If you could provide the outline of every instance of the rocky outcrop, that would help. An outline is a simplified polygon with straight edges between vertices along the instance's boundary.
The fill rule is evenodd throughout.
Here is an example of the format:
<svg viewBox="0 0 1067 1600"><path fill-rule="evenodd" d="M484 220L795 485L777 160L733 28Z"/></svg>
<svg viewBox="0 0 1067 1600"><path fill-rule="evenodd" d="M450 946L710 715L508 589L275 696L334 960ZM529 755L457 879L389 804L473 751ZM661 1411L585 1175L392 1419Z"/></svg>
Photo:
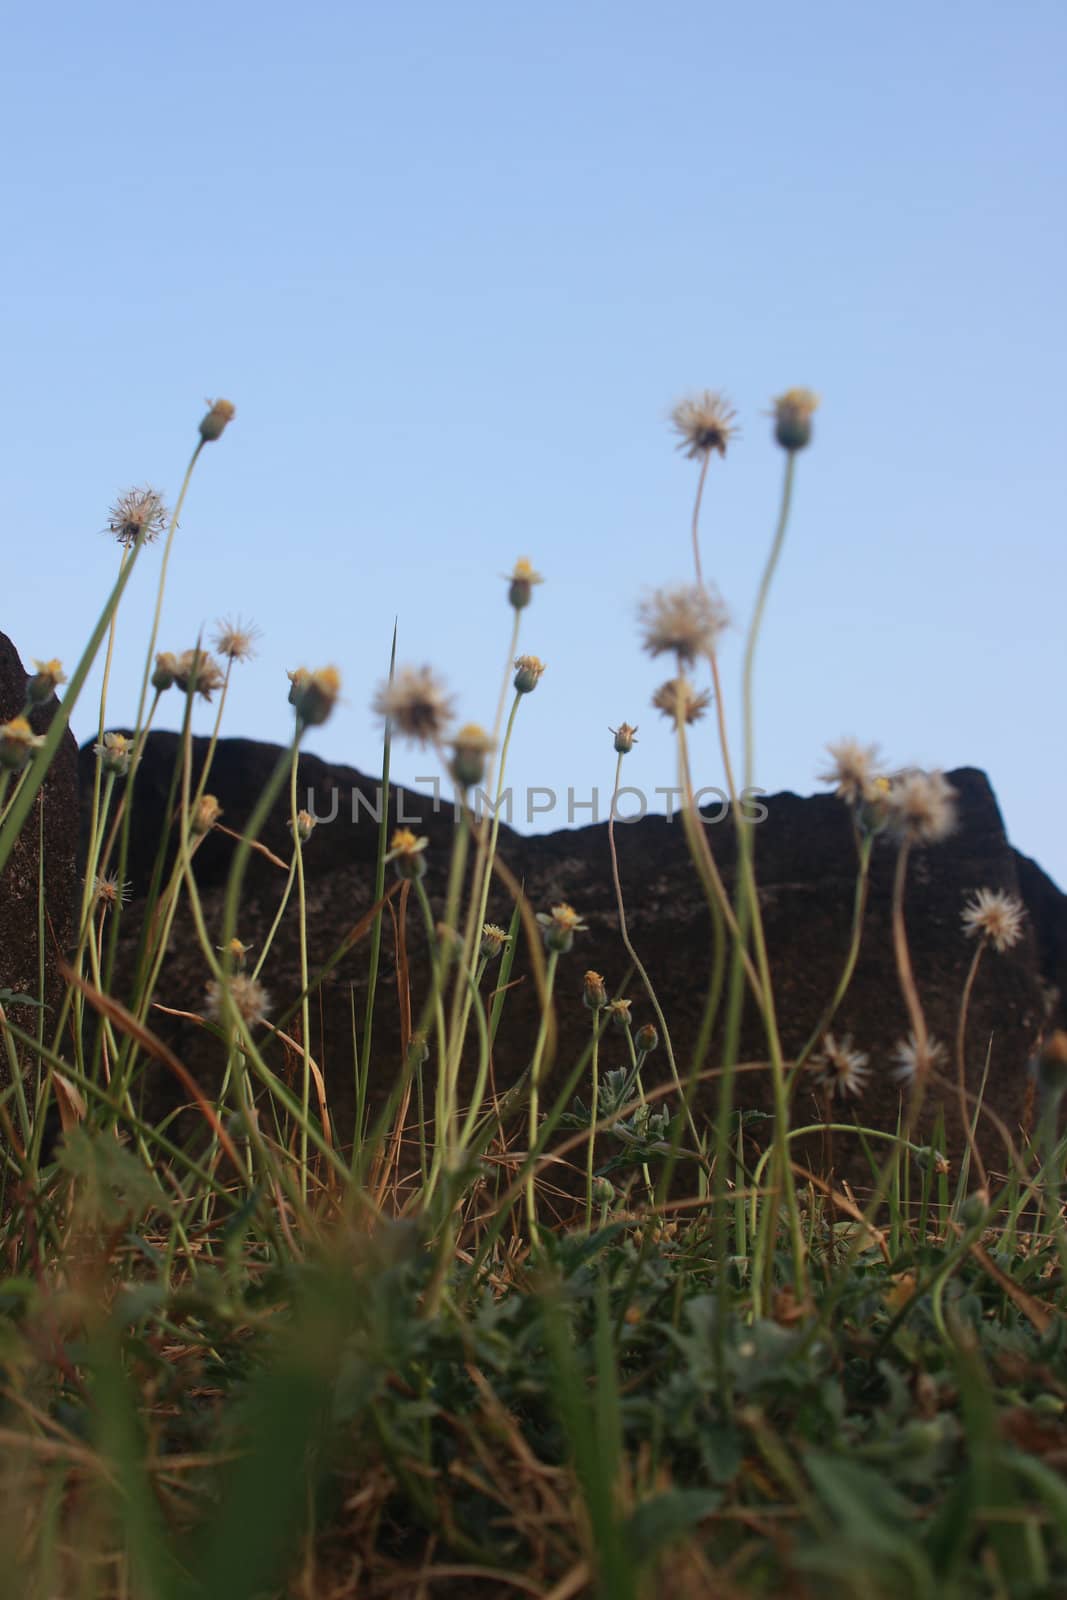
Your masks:
<svg viewBox="0 0 1067 1600"><path fill-rule="evenodd" d="M78 753L72 734L66 733L0 879L0 990L40 999L39 890L41 879L41 843L43 838L44 934L44 999L47 1017L53 1016L64 986L57 967L57 957L66 952L73 938L77 908L77 855L79 822ZM24 713L28 676L11 640L0 633L0 721L6 722ZM59 705L54 695L48 703L35 707L28 718L36 734L45 733ZM36 1028L37 1008L4 1001L12 1021L32 1033ZM0 1054L0 1080L8 1081L7 1057Z"/></svg>
<svg viewBox="0 0 1067 1600"><path fill-rule="evenodd" d="M907 924L917 979L931 1031L952 1046L972 946L961 934L960 915L966 896L981 886L1021 895L1030 912L1024 941L1003 955L987 953L975 985L967 1034L967 1081L976 1088L988 1060L987 1100L1014 1131L1025 1116L1028 1059L1058 994L1067 994L1067 899L1038 868L1011 848L991 788L982 772L966 768L948 775L959 794L959 828L947 842L913 855L907 890ZM756 830L757 870L782 1042L787 1055L802 1047L835 987L848 950L856 877L856 855L848 815L836 799L782 794L767 798L768 817ZM681 820L650 816L615 830L631 935L655 983L683 1071L692 1060L705 1000L712 950L709 914L688 856ZM499 852L537 910L566 899L589 924L559 967L555 1082L587 1042L590 1016L581 1004L582 975L589 966L605 974L610 990L623 983L629 964L619 933L604 824L526 838L502 826ZM306 848L312 972L324 965L373 902L376 780L306 755L299 764L300 804L312 790L322 822ZM899 1108L889 1057L908 1025L894 969L890 931L893 847L879 842L874 853L863 943L851 986L833 1027L871 1055L871 1082L859 1106L863 1119L891 1129ZM365 1026L366 948L358 945L335 966L312 999L312 1050L326 1070L331 1108L343 1137L352 1128L352 1021ZM152 735L138 780L130 877L143 894L161 834L176 749L175 735ZM241 739L218 745L209 786L224 806L224 823L240 832L277 759L277 749ZM537 1007L526 951L520 949L493 1060L495 1082L503 1088L526 1066L536 1029ZM398 817L429 838L427 888L436 911L441 905L454 824L451 806L396 789L389 797L390 828ZM384 1094L400 1067L394 924L388 920L375 1018L373 1084ZM204 973L188 923L179 917L159 998L177 1010L202 1010ZM285 871L262 855L252 856L239 935L254 946L262 940L284 887ZM279 1015L299 994L296 923L291 914L284 922L263 973ZM221 891L235 844L218 831L197 852L196 873L210 927L221 925ZM215 1042L197 1024L157 1014L153 1023L195 1070L211 1074L218 1063ZM411 912L404 932L417 1006L427 978L421 919ZM725 884L733 886L736 855L733 828L728 817L707 830ZM742 1026L741 1059L757 1062L767 1057L762 1021L747 1004ZM738 1080L738 1101L753 1110L770 1108L767 1072L751 1070ZM287 806L270 817L262 842L288 860ZM626 982L637 1023L652 1019L637 980ZM837 1160L863 1179L864 1157L844 1140ZM944 1101L949 1146L961 1147L954 1096ZM799 1089L796 1113L806 1119L817 1107L807 1081ZM997 1134L984 1126L982 1140L994 1165L1004 1158ZM495 889L489 916L506 923L512 907ZM124 949L138 932L137 903L124 914ZM703 1066L714 1067L720 1042L717 1028ZM701 1095L708 1114L717 1103L713 1087ZM934 1096L924 1119L929 1130L939 1109ZM194 762L202 761L206 742L196 740ZM665 1071L662 1049L649 1062ZM609 1046L609 1066L622 1041Z"/></svg>

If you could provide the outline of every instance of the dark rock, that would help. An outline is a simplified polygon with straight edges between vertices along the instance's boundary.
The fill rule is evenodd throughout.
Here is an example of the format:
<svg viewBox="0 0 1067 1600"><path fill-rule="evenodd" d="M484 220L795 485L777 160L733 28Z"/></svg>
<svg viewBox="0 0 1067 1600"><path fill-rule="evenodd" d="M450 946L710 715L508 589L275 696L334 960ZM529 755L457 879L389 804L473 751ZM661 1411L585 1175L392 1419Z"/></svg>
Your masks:
<svg viewBox="0 0 1067 1600"><path fill-rule="evenodd" d="M57 957L66 953L74 938L78 904L77 854L79 818L77 745L68 730L60 744L46 778L0 878L0 989L41 999L38 931L41 827L43 814L45 930L44 949L44 999L47 1018L54 1018L65 986L57 968ZM0 633L0 721L7 722L25 711L28 676L12 642ZM36 734L46 733L59 704L54 698L30 712L29 720ZM38 1012L32 1006L7 1006L12 1021L29 1032L35 1032ZM10 1082L7 1058L0 1054L0 1080Z"/></svg>
<svg viewBox="0 0 1067 1600"><path fill-rule="evenodd" d="M1067 899L1036 866L1010 848L989 782L981 772L966 768L948 775L959 794L960 827L946 843L912 854L905 914L915 972L931 1032L953 1050L962 988L974 948L962 935L960 915L966 896L982 886L1021 895L1030 913L1024 941L1006 954L985 953L972 997L967 1034L967 1084L977 1089L989 1054L987 1101L1015 1135L1026 1115L1028 1057L1049 1019L1052 991L1067 992ZM856 878L856 856L848 814L836 799L782 794L767 799L768 817L756 830L756 865L782 1044L787 1057L802 1048L832 995L848 951ZM615 829L631 937L655 984L683 1074L690 1065L703 1011L712 951L709 914L689 859L680 818L650 817ZM580 1003L583 972L591 967L605 973L610 990L622 982L629 963L619 935L605 825L524 838L502 825L499 855L525 886L534 910L568 900L589 923L559 967L557 994L559 1029L553 1083L559 1083L589 1037L589 1014ZM321 968L372 904L379 827L367 807L375 804L376 780L306 755L299 763L299 805L313 792L316 813L337 816L317 828L305 851L311 971ZM858 1107L861 1120L890 1130L896 1123L900 1096L891 1075L891 1051L908 1027L892 955L890 911L894 850L881 840L875 847L862 946L851 986L833 1025L871 1055L871 1082ZM364 945L344 955L312 998L312 1052L325 1066L330 1104L342 1137L350 1134L353 1113L352 1014L363 1029L367 959ZM138 782L130 876L143 895L161 832L177 744L174 734L150 737ZM223 823L240 832L278 759L278 749L240 739L218 745L209 786L224 806ZM521 948L493 1062L496 1086L507 1087L527 1063L539 1017L528 956ZM390 795L390 831L399 817L430 839L426 888L439 915L454 824L451 806L396 789ZM374 1029L373 1077L380 1095L390 1088L400 1067L394 924L387 917ZM178 920L157 999L177 1009L203 1010L204 969L185 913ZM264 938L286 880L283 869L254 853L242 899L241 938L256 945ZM289 909L264 970L276 1017L288 1011L299 993L295 908ZM217 831L197 850L196 872L210 929L221 929L222 889L235 843ZM153 1024L197 1072L215 1073L217 1044L196 1024L155 1014ZM412 900L405 925L416 1012L427 981L421 920ZM933 1093L922 1122L928 1136L943 1107L950 1155L962 1148L955 1095ZM728 818L707 831L726 886L733 887L736 849ZM737 1101L750 1109L770 1109L770 1079L763 1069L738 1077ZM752 1005L745 1004L740 1059L767 1061L763 1023ZM261 837L273 853L289 859L288 803L277 806ZM870 1171L855 1139L839 1140L838 1167L862 1183ZM993 1167L1004 1171L1004 1145L989 1122L982 1122L981 1142ZM795 1118L818 1121L816 1098L807 1079L797 1087ZM651 1009L636 979L629 979L636 1023L651 1020ZM506 924L512 907L495 888L489 918ZM124 916L123 948L129 950L139 923L136 904ZM717 1064L722 1016L703 1066ZM607 1046L605 1065L622 1064L619 1039ZM701 1091L701 1107L714 1114L716 1090ZM194 767L203 760L207 741L194 741ZM666 1076L663 1049L648 1063Z"/></svg>

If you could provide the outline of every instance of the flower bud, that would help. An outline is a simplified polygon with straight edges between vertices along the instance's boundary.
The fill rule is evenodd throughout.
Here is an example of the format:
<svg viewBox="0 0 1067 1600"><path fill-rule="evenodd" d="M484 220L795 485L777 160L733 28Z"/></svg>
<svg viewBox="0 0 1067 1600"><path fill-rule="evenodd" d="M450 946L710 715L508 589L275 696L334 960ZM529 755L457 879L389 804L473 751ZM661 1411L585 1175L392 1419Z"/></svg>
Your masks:
<svg viewBox="0 0 1067 1600"><path fill-rule="evenodd" d="M191 832L197 835L205 835L212 830L223 813L216 796L206 793L199 800L193 810L190 822Z"/></svg>
<svg viewBox="0 0 1067 1600"><path fill-rule="evenodd" d="M583 1004L592 1011L598 1011L607 1005L608 998L603 976L595 971L589 970L584 977Z"/></svg>
<svg viewBox="0 0 1067 1600"><path fill-rule="evenodd" d="M617 999L610 1002L608 1009L612 1024L621 1031L628 1031L632 1025L631 1011L632 1001L628 999Z"/></svg>
<svg viewBox="0 0 1067 1600"><path fill-rule="evenodd" d="M575 931L584 931L586 926L579 915L569 904L561 903L552 907L550 913L537 913L537 920L541 927L544 940L547 949L558 954L567 952L572 948Z"/></svg>
<svg viewBox="0 0 1067 1600"><path fill-rule="evenodd" d="M634 1037L637 1050L646 1055L654 1051L659 1046L659 1034L654 1026L646 1023L639 1028Z"/></svg>
<svg viewBox="0 0 1067 1600"><path fill-rule="evenodd" d="M53 659L46 662L34 661L36 672L28 681L26 691L28 700L33 704L42 704L51 699L57 687L68 681L58 660Z"/></svg>
<svg viewBox="0 0 1067 1600"><path fill-rule="evenodd" d="M102 771L122 778L128 773L132 757L132 741L125 735L119 732L105 732L101 741L93 746L93 750L100 762Z"/></svg>
<svg viewBox="0 0 1067 1600"><path fill-rule="evenodd" d="M151 679L152 687L158 692L166 692L177 680L181 669L178 657L173 652L161 652L156 654L155 661L155 666Z"/></svg>
<svg viewBox="0 0 1067 1600"><path fill-rule="evenodd" d="M207 402L210 408L199 424L199 431L203 442L213 442L219 438L227 425L235 417L235 407L229 400L219 399Z"/></svg>
<svg viewBox="0 0 1067 1600"><path fill-rule="evenodd" d="M457 784L464 789L479 785L484 781L488 756L494 748L494 742L479 725L467 724L458 731L452 742L453 757L450 770Z"/></svg>
<svg viewBox="0 0 1067 1600"><path fill-rule="evenodd" d="M393 860L398 875L402 880L413 881L421 878L428 869L424 854L429 842L427 837L418 838L407 827L395 830L391 843L391 848L386 860Z"/></svg>
<svg viewBox="0 0 1067 1600"><path fill-rule="evenodd" d="M480 954L486 961L491 962L499 958L509 942L509 935L503 928L491 923L483 924Z"/></svg>
<svg viewBox="0 0 1067 1600"><path fill-rule="evenodd" d="M296 819L296 836L302 844L309 840L317 824L317 818L306 810L299 810ZM291 819L287 824L288 829L293 830L293 823Z"/></svg>
<svg viewBox="0 0 1067 1600"><path fill-rule="evenodd" d="M295 710L298 718L305 726L319 726L327 721L340 694L341 680L339 670L332 665L312 671L300 668L289 674L291 682L289 699Z"/></svg>
<svg viewBox="0 0 1067 1600"><path fill-rule="evenodd" d="M407 1055L408 1063L416 1069L424 1065L429 1058L430 1053L425 1034L421 1032L414 1032L410 1038Z"/></svg>
<svg viewBox="0 0 1067 1600"><path fill-rule="evenodd" d="M509 588L508 599L511 606L519 611L529 605L532 597L532 587L543 582L541 575L535 572L527 558L520 558L516 562L512 572L509 576Z"/></svg>
<svg viewBox="0 0 1067 1600"><path fill-rule="evenodd" d="M593 1200L597 1205L602 1207L609 1206L615 1198L615 1190L610 1180L604 1177L598 1177L593 1181L592 1192Z"/></svg>
<svg viewBox="0 0 1067 1600"><path fill-rule="evenodd" d="M786 451L795 452L809 445L812 434L811 418L819 403L818 396L806 388L795 388L787 391L774 401L775 433L776 440Z"/></svg>
<svg viewBox="0 0 1067 1600"><path fill-rule="evenodd" d="M532 692L536 687L545 669L544 665L537 656L526 655L516 659L514 664L517 670L514 682L514 687L516 691L523 694Z"/></svg>
<svg viewBox="0 0 1067 1600"><path fill-rule="evenodd" d="M631 752L636 741L637 727L624 722L616 729L608 729L614 734L614 750L621 755Z"/></svg>
<svg viewBox="0 0 1067 1600"><path fill-rule="evenodd" d="M45 743L44 736L34 735L31 725L24 717L19 716L0 726L0 766L10 771L17 771L23 768L33 751L41 747Z"/></svg>

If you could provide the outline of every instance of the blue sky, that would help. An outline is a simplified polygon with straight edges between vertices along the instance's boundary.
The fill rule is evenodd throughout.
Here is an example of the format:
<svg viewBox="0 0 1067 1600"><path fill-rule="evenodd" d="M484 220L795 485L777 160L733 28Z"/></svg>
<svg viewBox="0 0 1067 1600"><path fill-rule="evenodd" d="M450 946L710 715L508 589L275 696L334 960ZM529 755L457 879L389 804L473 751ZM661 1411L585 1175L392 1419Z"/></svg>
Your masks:
<svg viewBox="0 0 1067 1600"><path fill-rule="evenodd" d="M580 4L111 4L9 10L0 73L7 163L0 279L7 316L0 509L9 569L1 624L25 655L74 659L112 579L118 551L101 533L109 503L133 482L175 495L206 395L232 398L238 420L201 459L176 549L161 644L180 650L217 617L240 612L263 629L259 658L240 672L226 730L279 741L288 736L286 667L337 662L347 701L310 747L370 771L380 755L369 703L399 617L401 661L430 662L451 682L467 718L491 723L509 622L500 575L526 554L547 577L524 621L522 644L549 667L523 708L510 773L516 785L611 793L611 724L641 725L627 780L647 789L674 781L669 734L648 703L665 672L640 652L633 609L645 588L689 577L688 518L696 470L675 451L665 415L680 394L707 386L729 391L745 434L709 482L703 558L739 623L725 645L727 708L736 728L743 633L772 529L782 463L762 411L781 388L807 383L823 395L815 445L800 460L796 508L758 659L758 783L810 793L826 741L848 732L880 742L893 763L982 766L991 774L1013 841L1067 883L1064 645L1064 64L1067 12L1050 4ZM149 550L124 610L109 721L132 716L158 564ZM722 781L710 723L696 758L701 783ZM432 770L425 755L397 755L402 779ZM74 717L80 738L94 731L91 698ZM565 826L565 801L538 826Z"/></svg>

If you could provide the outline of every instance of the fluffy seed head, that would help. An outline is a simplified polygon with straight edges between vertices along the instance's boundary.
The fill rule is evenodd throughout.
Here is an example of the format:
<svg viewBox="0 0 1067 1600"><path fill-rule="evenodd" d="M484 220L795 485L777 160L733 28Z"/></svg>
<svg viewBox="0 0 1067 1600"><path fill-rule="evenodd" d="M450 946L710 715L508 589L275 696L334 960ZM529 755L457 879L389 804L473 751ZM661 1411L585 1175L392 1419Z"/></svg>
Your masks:
<svg viewBox="0 0 1067 1600"><path fill-rule="evenodd" d="M199 432L204 443L216 441L221 435L225 428L234 418L236 408L229 400L218 399L214 401L207 400L208 411L199 424Z"/></svg>
<svg viewBox="0 0 1067 1600"><path fill-rule="evenodd" d="M214 647L220 655L233 661L242 662L250 659L256 654L256 642L260 636L260 630L252 623L243 623L240 618L220 620L216 625L216 630L213 636Z"/></svg>
<svg viewBox="0 0 1067 1600"><path fill-rule="evenodd" d="M652 700L653 707L659 710L673 723L677 724L679 717L687 724L692 724L703 718L711 701L710 690L697 691L688 679L679 676L663 684L654 694Z"/></svg>
<svg viewBox="0 0 1067 1600"><path fill-rule="evenodd" d="M951 834L956 826L956 792L939 771L927 772L913 771L894 776L883 802L891 833L902 842L927 844L939 842Z"/></svg>
<svg viewBox="0 0 1067 1600"><path fill-rule="evenodd" d="M934 1038L928 1038L925 1048L920 1047L913 1033L909 1033L907 1040L898 1042L893 1053L894 1068L893 1075L896 1081L902 1085L910 1084L917 1077L921 1078L944 1065L947 1059L946 1048Z"/></svg>
<svg viewBox="0 0 1067 1600"><path fill-rule="evenodd" d="M808 388L791 388L774 400L775 436L778 443L787 451L794 452L807 446L812 436L811 419L819 404L819 397Z"/></svg>
<svg viewBox="0 0 1067 1600"><path fill-rule="evenodd" d="M878 776L879 747L875 744L865 745L850 737L827 745L827 750L832 759L832 765L818 775L818 781L833 785L837 796L850 806L855 807L874 798L875 794L874 786Z"/></svg>
<svg viewBox="0 0 1067 1600"><path fill-rule="evenodd" d="M214 693L225 686L225 675L218 662L205 650L192 649L183 652L176 659L173 681L187 695L195 693L209 703ZM157 670L160 664L157 656Z"/></svg>
<svg viewBox="0 0 1067 1600"><path fill-rule="evenodd" d="M385 721L389 722L399 735L421 745L433 745L441 742L454 715L455 702L429 666L419 668L401 667L392 679L380 685L373 703L374 712Z"/></svg>
<svg viewBox="0 0 1067 1600"><path fill-rule="evenodd" d="M97 875L94 880L93 897L96 903L108 910L124 905L129 902L132 885L129 881L120 882L117 873L112 873L105 876Z"/></svg>
<svg viewBox="0 0 1067 1600"><path fill-rule="evenodd" d="M678 448L691 459L700 459L716 452L723 458L732 438L736 437L740 430L734 424L736 413L726 396L716 391L706 390L701 394L684 398L675 405L671 413L672 424L680 436Z"/></svg>
<svg viewBox="0 0 1067 1600"><path fill-rule="evenodd" d="M1022 939L1025 910L1019 898L1004 892L981 888L975 892L973 900L967 903L961 915L965 936L970 937L981 937L990 943L999 954L1016 945Z"/></svg>
<svg viewBox="0 0 1067 1600"><path fill-rule="evenodd" d="M107 530L123 547L131 548L139 542L152 543L164 532L170 517L159 494L149 487L131 489L121 496L109 510Z"/></svg>
<svg viewBox="0 0 1067 1600"><path fill-rule="evenodd" d="M231 1000L238 1014L248 1026L253 1026L263 1021L270 1009L270 997L268 991L248 974L237 972L230 977L228 986ZM213 979L207 984L206 997L208 1015L216 1022L224 1022L226 1013L224 985Z"/></svg>
<svg viewBox="0 0 1067 1600"><path fill-rule="evenodd" d="M680 585L657 590L641 602L638 618L644 635L644 648L653 656L674 652L680 664L690 664L699 657L713 654L719 636L728 625L728 614L721 600L701 585Z"/></svg>
<svg viewBox="0 0 1067 1600"><path fill-rule="evenodd" d="M851 1035L845 1035L839 1042L833 1034L827 1033L823 1039L821 1052L812 1058L809 1065L816 1082L832 1096L857 1096L862 1092L869 1073L867 1054L853 1049Z"/></svg>

